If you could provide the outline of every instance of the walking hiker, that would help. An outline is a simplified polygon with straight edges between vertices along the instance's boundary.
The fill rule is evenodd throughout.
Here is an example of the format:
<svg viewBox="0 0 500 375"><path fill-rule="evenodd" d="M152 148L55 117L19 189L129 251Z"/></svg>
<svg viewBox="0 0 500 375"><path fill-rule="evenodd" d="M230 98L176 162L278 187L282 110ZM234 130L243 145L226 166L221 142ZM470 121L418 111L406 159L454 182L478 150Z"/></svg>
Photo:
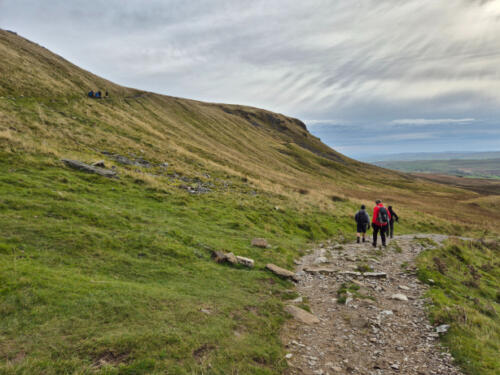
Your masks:
<svg viewBox="0 0 500 375"><path fill-rule="evenodd" d="M389 211L385 208L380 200L376 200L376 205L374 209L372 221L373 233L373 240L372 244L375 248L377 244L377 237L379 231L382 242L382 246L386 247L386 231L388 227L391 217Z"/></svg>
<svg viewBox="0 0 500 375"><path fill-rule="evenodd" d="M397 214L394 211L392 207L389 204L388 209L390 216L390 218L388 230L388 234L390 238L393 238L394 230L394 222L398 222L399 218Z"/></svg>
<svg viewBox="0 0 500 375"><path fill-rule="evenodd" d="M94 91L92 90L88 92L88 97L93 98L94 96Z"/></svg>
<svg viewBox="0 0 500 375"><path fill-rule="evenodd" d="M102 91L97 91L95 94L95 98L101 99L100 98L102 97L101 92Z"/></svg>
<svg viewBox="0 0 500 375"><path fill-rule="evenodd" d="M357 239L357 243L360 243L360 239L362 235L362 242L365 242L365 236L366 232L369 228L370 224L370 218L367 212L365 211L366 207L365 205L361 205L361 210L357 211L354 217L355 220L357 224L357 234L356 232Z"/></svg>

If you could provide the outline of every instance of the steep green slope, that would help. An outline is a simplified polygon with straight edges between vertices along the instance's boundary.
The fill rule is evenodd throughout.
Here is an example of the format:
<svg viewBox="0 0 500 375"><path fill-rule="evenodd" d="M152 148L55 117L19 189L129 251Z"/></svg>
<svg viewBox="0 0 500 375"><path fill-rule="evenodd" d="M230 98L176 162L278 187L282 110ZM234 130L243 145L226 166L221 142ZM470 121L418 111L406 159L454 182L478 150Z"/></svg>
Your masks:
<svg viewBox="0 0 500 375"><path fill-rule="evenodd" d="M387 199L399 208L403 223L399 231L445 231L451 233L483 231L478 219L486 214L493 219L484 225L494 231L499 212L480 205L469 205L479 194L423 181L417 178L356 162L335 152L309 133L300 121L282 115L250 107L206 103L158 95L115 85L75 66L38 45L0 29L0 359L0 372L8 374L90 374L177 374L280 373L285 365L278 332L283 321L282 302L292 296L290 283L275 278L263 269L267 261L290 268L309 242L326 238L351 239L352 213L361 202L369 204L376 197ZM70 169L61 162L62 158L93 162L103 160L106 168L114 168L119 177L111 179ZM217 264L210 259L211 250L222 250L253 258L257 264L253 270ZM85 96L90 88L110 91L110 99L94 100ZM272 248L260 250L249 245L253 237L267 237Z"/></svg>

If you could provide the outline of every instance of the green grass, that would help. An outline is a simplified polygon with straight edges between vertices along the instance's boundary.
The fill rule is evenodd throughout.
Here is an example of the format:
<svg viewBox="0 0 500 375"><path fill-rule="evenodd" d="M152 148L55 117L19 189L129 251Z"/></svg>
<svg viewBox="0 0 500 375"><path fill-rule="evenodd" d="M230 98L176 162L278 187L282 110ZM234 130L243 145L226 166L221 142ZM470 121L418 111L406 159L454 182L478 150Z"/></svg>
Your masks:
<svg viewBox="0 0 500 375"><path fill-rule="evenodd" d="M453 355L468 374L477 375L495 375L500 373L500 305L500 261L499 263L500 248L498 240L487 242L450 240L445 247L437 250L428 250L421 254L418 260L419 276L422 281L427 283L429 279L435 280L428 293L433 303L429 307L430 318L434 324L441 324L446 323L451 325L451 329L443 338L444 344L449 347Z"/></svg>
<svg viewBox="0 0 500 375"><path fill-rule="evenodd" d="M181 374L205 373L222 374L234 373L279 374L284 368L279 332L285 318L281 302L291 297L286 292L293 284L274 277L263 268L268 261L293 269L293 259L300 256L310 241L334 236L350 227L346 218L336 218L312 208L294 209L286 198L265 193L249 194L244 184L235 186L233 192L218 191L198 196L185 194L175 187L156 189L129 177L110 179L71 170L43 159L28 161L4 153L0 159L0 290L1 374L61 373L144 374L158 373ZM255 259L257 265L253 270L216 264L209 256L212 249L229 251ZM250 239L255 236L268 238L272 249L251 248Z"/></svg>

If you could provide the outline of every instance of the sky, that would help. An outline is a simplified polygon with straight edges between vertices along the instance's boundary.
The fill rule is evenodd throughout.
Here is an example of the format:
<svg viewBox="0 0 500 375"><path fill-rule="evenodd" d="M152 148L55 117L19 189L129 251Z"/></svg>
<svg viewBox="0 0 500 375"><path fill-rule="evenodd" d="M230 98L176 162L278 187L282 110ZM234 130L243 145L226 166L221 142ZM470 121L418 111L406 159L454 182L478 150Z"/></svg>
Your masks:
<svg viewBox="0 0 500 375"><path fill-rule="evenodd" d="M349 156L362 159L370 155L409 152L468 151L500 150L500 0L310 0L306 1L284 0L126 0L0 0L0 25L44 46L80 66L119 84L170 95L208 101L252 105L299 118L307 124L309 130L335 149Z"/></svg>

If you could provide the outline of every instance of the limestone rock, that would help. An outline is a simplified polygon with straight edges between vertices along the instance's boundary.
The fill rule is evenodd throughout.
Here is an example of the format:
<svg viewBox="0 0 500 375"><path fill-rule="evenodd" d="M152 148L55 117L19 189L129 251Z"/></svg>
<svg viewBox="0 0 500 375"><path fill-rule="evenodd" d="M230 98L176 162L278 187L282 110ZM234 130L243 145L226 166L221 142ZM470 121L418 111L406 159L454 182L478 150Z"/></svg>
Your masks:
<svg viewBox="0 0 500 375"><path fill-rule="evenodd" d="M406 295L398 293L399 294L393 294L391 297L391 299L395 300L404 301L408 301L408 297Z"/></svg>
<svg viewBox="0 0 500 375"><path fill-rule="evenodd" d="M92 173L100 175L106 177L114 177L116 176L116 172L112 170L97 167L89 165L80 161L66 159L62 159L62 163L63 162L68 166L72 168L90 173Z"/></svg>
<svg viewBox="0 0 500 375"><path fill-rule="evenodd" d="M251 245L257 247L264 248L268 248L269 246L269 245L266 239L262 238L253 238L251 242Z"/></svg>
<svg viewBox="0 0 500 375"><path fill-rule="evenodd" d="M252 268L254 267L254 260L252 259L240 256L236 256L237 263L243 265L247 267Z"/></svg>
<svg viewBox="0 0 500 375"><path fill-rule="evenodd" d="M231 252L226 254L226 261L234 265L239 263L238 262L237 257Z"/></svg>
<svg viewBox="0 0 500 375"><path fill-rule="evenodd" d="M319 257L314 260L314 264L318 264L327 263L328 261L327 257L321 256Z"/></svg>
<svg viewBox="0 0 500 375"><path fill-rule="evenodd" d="M314 266L316 267L306 267L305 266L304 271L311 274L326 274L326 275L335 273L336 271L335 269L328 267Z"/></svg>
<svg viewBox="0 0 500 375"><path fill-rule="evenodd" d="M312 324L316 324L320 322L319 318L318 318L312 314L302 309L292 305L288 305L285 307L285 311L287 312L291 315L297 320L305 324L311 325Z"/></svg>
<svg viewBox="0 0 500 375"><path fill-rule="evenodd" d="M296 281L298 281L298 280L297 276L293 272L280 267L273 264L268 264L267 263L266 268L275 274L281 277L289 279Z"/></svg>

